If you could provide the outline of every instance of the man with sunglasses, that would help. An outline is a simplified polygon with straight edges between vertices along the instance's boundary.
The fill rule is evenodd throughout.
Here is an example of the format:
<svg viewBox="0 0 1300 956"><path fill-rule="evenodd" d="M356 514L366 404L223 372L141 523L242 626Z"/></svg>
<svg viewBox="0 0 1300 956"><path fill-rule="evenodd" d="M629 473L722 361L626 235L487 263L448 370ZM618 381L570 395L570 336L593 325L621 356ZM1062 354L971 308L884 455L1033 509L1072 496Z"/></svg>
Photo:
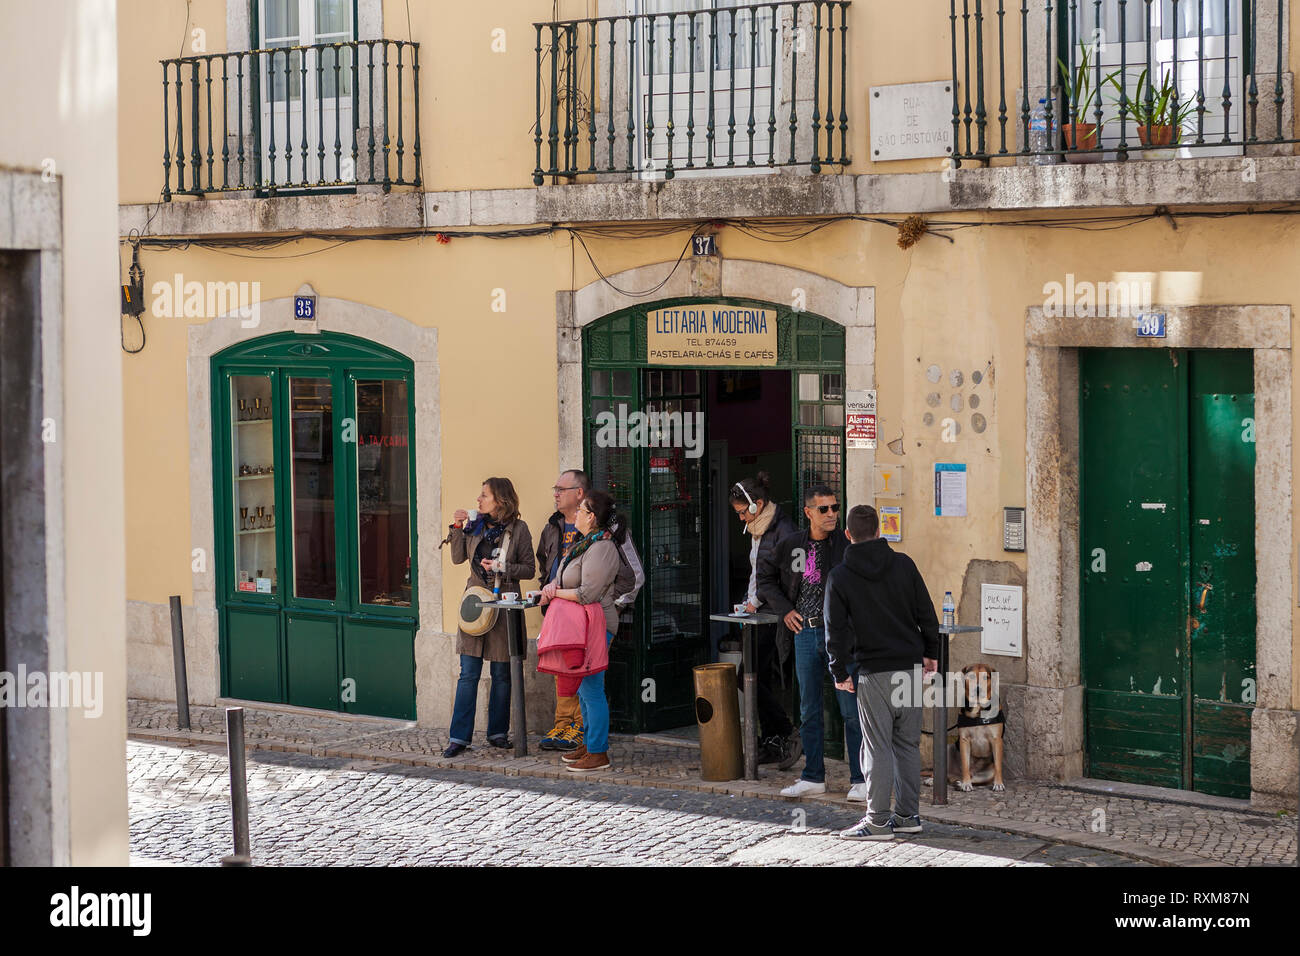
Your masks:
<svg viewBox="0 0 1300 956"><path fill-rule="evenodd" d="M799 780L781 792L785 797L825 793L823 685L829 671L823 616L825 586L830 570L841 563L849 540L837 530L840 506L834 491L826 485L815 485L806 490L804 512L809 527L782 538L758 571L758 590L766 609L783 617L783 625L793 637L801 716L800 734L806 764ZM836 690L837 703L844 718L851 782L849 800L866 801L866 787L860 765L861 732L855 694Z"/></svg>

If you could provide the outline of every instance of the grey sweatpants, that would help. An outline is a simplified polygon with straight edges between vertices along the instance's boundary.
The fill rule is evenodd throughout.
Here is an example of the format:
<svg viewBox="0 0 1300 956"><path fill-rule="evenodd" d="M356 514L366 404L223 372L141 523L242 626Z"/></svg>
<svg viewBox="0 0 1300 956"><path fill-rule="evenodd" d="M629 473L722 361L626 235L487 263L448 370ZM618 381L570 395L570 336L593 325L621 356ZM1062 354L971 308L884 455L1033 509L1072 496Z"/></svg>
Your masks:
<svg viewBox="0 0 1300 956"><path fill-rule="evenodd" d="M910 681L910 672L895 672L859 673L857 680L857 702L862 731L861 766L868 785L867 809L870 822L882 826L887 824L891 813L891 795L896 793L895 812L898 817L918 816L921 770L919 748L923 712L919 706L897 707L890 701L896 675Z"/></svg>

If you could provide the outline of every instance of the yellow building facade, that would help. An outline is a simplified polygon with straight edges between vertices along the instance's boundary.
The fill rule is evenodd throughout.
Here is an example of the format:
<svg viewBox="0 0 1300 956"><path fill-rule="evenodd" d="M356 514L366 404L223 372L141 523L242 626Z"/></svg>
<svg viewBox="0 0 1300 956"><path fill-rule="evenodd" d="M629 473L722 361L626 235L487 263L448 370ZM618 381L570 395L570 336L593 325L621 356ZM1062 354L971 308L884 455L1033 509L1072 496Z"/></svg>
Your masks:
<svg viewBox="0 0 1300 956"><path fill-rule="evenodd" d="M136 243L148 308L123 334L128 687L132 697L172 696L168 596L185 605L192 697L252 699L448 724L457 665L453 648L463 574L438 547L455 509L468 507L491 474L511 477L535 540L551 512L555 474L583 466L636 514L648 581L619 660L625 730L657 729L692 720L689 667L719 654L703 611L723 610L742 549L725 490L752 470L775 471L774 496L797 515L803 490L823 479L850 504L901 508L901 538L939 604L952 590L960 623L983 623L1012 588L1020 622L1018 654L983 652L978 634L952 642L953 667L983 659L1000 670L1013 774L1066 781L1085 775L1248 796L1259 806L1294 800L1298 590L1291 337L1299 289L1291 204L1300 192L1294 137L1292 19L1259 9L1187 32L1172 16L1195 5L1126 3L1149 19L1153 48L1208 38L1228 63L1232 104L1223 120L1222 68L1184 146L1146 154L1129 117L1124 161L1109 100L1095 162L1034 163L1022 153L1050 50L1075 78L1072 37L1090 37L1089 20L1061 21L1044 48L1045 5L142 1L119 11L119 229L124 273ZM776 362L667 365L646 360L647 314L664 307L721 304L772 311ZM600 446L596 415L619 407L703 412L709 440L698 455ZM258 428L239 418L238 398L268 398L265 462L241 459ZM873 392L875 441L845 439L846 404ZM549 726L550 688L528 678L530 727ZM397 704L368 709L366 681L394 680ZM1105 56L1146 56L1130 21ZM1161 315L1163 337L1139 335L1140 316Z"/></svg>

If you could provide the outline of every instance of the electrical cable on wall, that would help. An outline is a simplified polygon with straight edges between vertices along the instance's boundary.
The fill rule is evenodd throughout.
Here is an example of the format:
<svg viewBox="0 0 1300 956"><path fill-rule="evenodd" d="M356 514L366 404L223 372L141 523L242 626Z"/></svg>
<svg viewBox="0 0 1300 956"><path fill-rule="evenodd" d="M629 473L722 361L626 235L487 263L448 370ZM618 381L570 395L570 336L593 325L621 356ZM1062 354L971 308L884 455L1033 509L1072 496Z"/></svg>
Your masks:
<svg viewBox="0 0 1300 956"><path fill-rule="evenodd" d="M146 343L146 335L141 317L144 310L144 274L139 262L140 237L138 231L132 230L134 237L131 243L132 253L132 261L128 271L128 282L122 285L122 316L130 315L136 319L140 329L141 341L139 348L132 349L125 346L125 323L120 321L119 333L122 350L130 355L143 351Z"/></svg>
<svg viewBox="0 0 1300 956"><path fill-rule="evenodd" d="M439 243L459 238L504 239L532 238L566 232L581 245L599 279L619 295L631 298L643 297L663 289L685 259L690 238L665 278L648 290L635 291L618 288L597 264L585 238L640 240L662 238L688 230L693 238L702 228L729 227L754 240L771 243L787 243L802 240L831 225L844 222L865 222L899 230L907 249L929 235L954 243L954 231L973 228L1000 227L1111 231L1158 220L1168 221L1176 228L1177 219L1220 219L1243 216L1300 214L1300 204L1291 203L1268 209L1175 212L1162 205L1150 212L1103 216L985 220L931 219L915 216L897 218L851 214L818 217L750 219L746 218L572 226L557 223L508 229L438 230ZM146 233L160 205L153 208L146 222L145 235L122 241L135 247L186 250L194 246L241 258L262 259L300 258L326 252L352 242L419 240L428 236L428 227L377 234L310 232L289 235L218 238L149 237ZM329 243L322 248L282 255L254 254L310 240Z"/></svg>

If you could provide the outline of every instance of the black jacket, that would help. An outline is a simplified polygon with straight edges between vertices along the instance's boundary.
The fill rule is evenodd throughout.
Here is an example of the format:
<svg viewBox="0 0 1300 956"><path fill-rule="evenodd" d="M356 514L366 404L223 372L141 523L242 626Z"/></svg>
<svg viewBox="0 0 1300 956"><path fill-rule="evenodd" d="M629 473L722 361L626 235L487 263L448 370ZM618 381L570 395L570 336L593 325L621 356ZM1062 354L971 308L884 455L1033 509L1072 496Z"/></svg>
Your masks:
<svg viewBox="0 0 1300 956"><path fill-rule="evenodd" d="M830 669L836 681L844 681L853 670L867 673L911 669L925 657L937 659L939 650L938 620L925 583L910 556L892 550L886 540L879 538L849 545L845 552L843 563L830 572L825 595L826 637Z"/></svg>
<svg viewBox="0 0 1300 956"><path fill-rule="evenodd" d="M794 609L804 572L795 570L794 551L799 548L806 557L810 550L811 533L806 528L783 537L760 565L757 580L757 589L765 611L783 617ZM833 529L827 544L827 566L823 573L840 565L849 543L842 528Z"/></svg>
<svg viewBox="0 0 1300 956"><path fill-rule="evenodd" d="M755 564L755 592L762 604L762 610L766 611L766 599L762 596L761 576L764 563L770 560L778 545L779 541L795 532L796 528L792 520L784 513L779 504L774 504L776 511L766 531L759 539L758 551Z"/></svg>

